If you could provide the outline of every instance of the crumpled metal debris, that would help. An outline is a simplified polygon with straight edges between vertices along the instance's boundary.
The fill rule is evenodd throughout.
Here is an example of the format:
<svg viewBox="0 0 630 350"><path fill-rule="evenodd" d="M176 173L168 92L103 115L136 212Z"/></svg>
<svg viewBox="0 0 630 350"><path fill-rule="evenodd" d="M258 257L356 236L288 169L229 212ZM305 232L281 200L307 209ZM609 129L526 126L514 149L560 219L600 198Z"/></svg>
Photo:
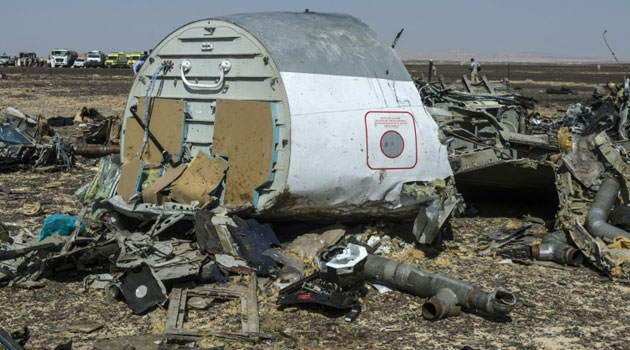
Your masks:
<svg viewBox="0 0 630 350"><path fill-rule="evenodd" d="M456 83L448 85L441 79L437 82L431 83L421 80L415 81L427 110L436 122L440 130L441 141L448 147L450 164L454 174L454 183L459 193L467 200L478 197L501 196L507 191L511 191L513 197L526 197L536 193L553 193L554 186L553 165L549 162L548 155L557 151L558 143L556 134L549 132L557 124L549 123L536 112L536 101L515 93L507 83L491 84L484 78L482 86L470 86L464 78L460 86ZM429 217L437 215L428 210L424 217L419 216L416 225L431 228ZM432 230L428 230L429 234L419 239L424 243L431 243ZM444 200L455 201L456 197L450 194Z"/></svg>
<svg viewBox="0 0 630 350"><path fill-rule="evenodd" d="M7 124L13 127L30 140L31 143L36 143L41 141L44 136L53 136L50 132L48 125L41 117L35 117L24 113L12 107L8 107L1 113L1 119L3 124Z"/></svg>
<svg viewBox="0 0 630 350"><path fill-rule="evenodd" d="M65 171L71 171L74 165L74 153L70 145L66 144L63 140L57 138L46 144L9 144L4 142L0 142L0 169L33 168L52 165Z"/></svg>
<svg viewBox="0 0 630 350"><path fill-rule="evenodd" d="M627 119L630 88L630 79L625 79L622 84L606 84L595 89L592 101L570 105L564 118L551 119L540 116L536 111L535 101L513 93L507 84L491 84L486 82L479 86L470 86L464 78L460 84L447 85L442 78L437 82L429 82L419 79L416 84L428 110L440 127L443 141L449 148L449 156L458 189L466 196L473 189L486 196L494 191L510 189L512 196L520 186L527 195L557 192L559 206L555 228L564 230L571 240L565 243L547 242L542 247L546 249L554 245L562 246L556 255L530 248L518 237L516 247L506 248L512 256L528 259L535 258L556 261L563 264L578 265L582 254L604 273L620 281L630 282L630 255L621 243L611 246L588 231L585 221L591 202L605 177L612 176L623 182L620 196L625 204L629 198L627 190L630 179L630 144L626 143L629 124ZM486 249L488 253L503 242L499 239ZM570 247L573 243L580 251L579 255Z"/></svg>
<svg viewBox="0 0 630 350"><path fill-rule="evenodd" d="M43 137L48 135L47 125L39 118L32 117L12 108L8 108L3 112L2 119L2 126L0 126L0 169L33 168L52 165L65 171L71 171L74 164L74 151L71 146L56 136L48 142L43 142Z"/></svg>
<svg viewBox="0 0 630 350"><path fill-rule="evenodd" d="M622 84L617 84L611 83L604 85L597 86L593 93L593 101L586 104L573 104L568 108L564 122L567 127L575 134L585 136L606 131L609 136L615 139L624 140L628 140L628 130L630 126L628 122L628 110L630 78L626 78Z"/></svg>
<svg viewBox="0 0 630 350"><path fill-rule="evenodd" d="M560 202L557 225L568 233L573 242L593 265L612 278L630 284L630 249L625 249L623 245L609 246L593 233L588 231L586 223L587 214L592 205L592 201L606 176L613 176L624 183L620 195L626 203L628 199L628 178L630 174L630 167L627 156L612 142L606 132L586 136L572 135L572 142L574 146L580 143L581 152L589 152L592 158L598 159L604 169L596 179L596 185L587 186L583 181L579 181L580 175L573 166L560 167L557 174L557 183ZM588 163L584 163L583 167L588 167ZM564 157L559 161L563 162Z"/></svg>

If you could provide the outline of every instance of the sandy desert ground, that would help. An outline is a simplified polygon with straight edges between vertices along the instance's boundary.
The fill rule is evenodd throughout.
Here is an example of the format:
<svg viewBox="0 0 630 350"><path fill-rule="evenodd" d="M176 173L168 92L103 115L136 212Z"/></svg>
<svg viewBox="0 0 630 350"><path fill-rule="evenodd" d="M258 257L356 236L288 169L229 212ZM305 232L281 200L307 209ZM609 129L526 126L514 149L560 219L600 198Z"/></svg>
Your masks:
<svg viewBox="0 0 630 350"><path fill-rule="evenodd" d="M437 272L472 282L487 290L500 286L511 288L518 296L518 303L508 319L496 321L468 313L435 322L425 321L419 313L424 299L398 292L380 294L372 288L363 302L363 311L355 322L347 323L340 316L294 308L279 312L275 306L276 289L259 288L261 331L272 333L275 339L259 344L208 340L206 346L223 346L227 349L253 348L280 349L290 348L311 349L461 349L465 346L483 350L504 349L628 349L628 332L630 321L630 286L615 283L588 266L576 268L554 268L503 263L501 257L480 257L476 255L477 240L491 230L522 223L522 217L513 215L509 208L503 208L486 217L464 217L452 219L453 239L445 242L440 251L399 250L394 256L428 271ZM91 349L98 340L133 335L161 334L166 311L158 308L146 315L134 315L124 302L100 293L83 291L81 273L67 273L44 281L45 288L32 289L0 288L0 326L13 331L27 325L32 333L26 349L53 349L59 344L73 340L73 349ZM121 115L133 77L130 70L83 69L32 69L0 68L9 78L0 82L0 109L12 106L32 115L72 117L81 106L95 108L105 115ZM86 161L71 173L20 171L0 173L0 188L16 192L15 199L0 201L0 221L25 226L34 232L38 230L45 215L60 213L77 214L81 207L72 194L77 188L91 179L98 168ZM599 73L594 65L510 65L511 82L522 94L535 97L545 111L558 113L569 104L587 99L595 84L621 81L623 71L613 66L604 66ZM209 330L238 329L240 308L232 302L215 303L209 310L191 312L188 317L189 326ZM71 333L64 329L68 324L80 320L93 320L103 325L103 329L87 334ZM467 72L464 65L440 64L438 70L449 82ZM507 66L485 64L482 71L493 81L507 76ZM42 202L45 214L28 218L22 213L23 204ZM578 93L572 95L549 95L544 92L548 86L567 86ZM55 128L68 142L81 133L80 126ZM428 69L424 63L408 66L412 74ZM544 233L546 228L537 225L535 232ZM382 230L392 230L386 223Z"/></svg>

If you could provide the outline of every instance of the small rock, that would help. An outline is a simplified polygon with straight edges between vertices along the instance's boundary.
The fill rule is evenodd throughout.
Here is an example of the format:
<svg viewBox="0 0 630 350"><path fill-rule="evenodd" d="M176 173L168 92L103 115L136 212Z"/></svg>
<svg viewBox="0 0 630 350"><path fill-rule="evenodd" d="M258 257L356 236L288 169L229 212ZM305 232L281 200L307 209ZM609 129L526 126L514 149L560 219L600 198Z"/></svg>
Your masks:
<svg viewBox="0 0 630 350"><path fill-rule="evenodd" d="M73 323L69 325L67 329L72 332L77 332L90 333L100 329L104 326L103 325L95 322L93 321L85 320L87 321L78 321Z"/></svg>
<svg viewBox="0 0 630 350"><path fill-rule="evenodd" d="M522 304L527 307L534 307L537 305L527 300L522 300Z"/></svg>
<svg viewBox="0 0 630 350"><path fill-rule="evenodd" d="M212 302L214 298L213 298L192 297L188 299L187 306L192 309L204 310L208 308Z"/></svg>

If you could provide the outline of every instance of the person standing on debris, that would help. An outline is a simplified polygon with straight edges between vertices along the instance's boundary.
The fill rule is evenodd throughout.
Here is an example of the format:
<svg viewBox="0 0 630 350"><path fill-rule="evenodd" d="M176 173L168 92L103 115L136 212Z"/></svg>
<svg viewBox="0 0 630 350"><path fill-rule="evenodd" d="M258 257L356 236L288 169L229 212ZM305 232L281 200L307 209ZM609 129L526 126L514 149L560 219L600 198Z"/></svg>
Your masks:
<svg viewBox="0 0 630 350"><path fill-rule="evenodd" d="M472 84L477 84L480 82L478 77L478 73L481 69L481 65L472 58L471 59L471 64L470 68L471 72L471 80Z"/></svg>
<svg viewBox="0 0 630 350"><path fill-rule="evenodd" d="M55 62L54 57L51 56L50 59L50 67L53 68L55 67Z"/></svg>

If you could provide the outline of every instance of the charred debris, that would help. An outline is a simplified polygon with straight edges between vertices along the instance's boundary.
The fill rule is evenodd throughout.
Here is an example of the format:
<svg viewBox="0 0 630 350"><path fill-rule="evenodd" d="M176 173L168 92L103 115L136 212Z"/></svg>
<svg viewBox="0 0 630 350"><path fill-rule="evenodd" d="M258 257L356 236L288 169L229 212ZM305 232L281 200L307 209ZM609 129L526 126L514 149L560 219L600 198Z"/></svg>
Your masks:
<svg viewBox="0 0 630 350"><path fill-rule="evenodd" d="M79 110L74 117L62 117L44 118L40 116L32 116L14 108L10 107L0 113L0 171L8 172L21 169L38 169L42 171L60 171L71 172L77 161L77 155L82 160L119 152L120 118L112 116L104 117L97 110L84 107ZM63 140L54 128L74 125L76 123L84 127L83 135L77 138L74 145Z"/></svg>
<svg viewBox="0 0 630 350"><path fill-rule="evenodd" d="M468 282L425 271L392 258L392 251L430 247L439 250L451 216L471 211L480 197L542 203L549 215L545 218L529 217L530 225L490 232L479 239L478 255L497 255L518 263L578 266L587 263L618 282L630 283L629 161L628 118L629 80L596 88L592 101L569 106L564 117L542 116L536 110L536 101L513 92L508 81L493 85L484 75L478 85L467 80L448 85L443 78L411 81L406 73L396 77L399 63L386 74L402 83L388 101L417 101L418 111L366 112L357 127L365 137L361 144L379 151L360 153L360 169L348 162L330 170L339 182L329 183L329 174L306 174L288 167L290 151L299 159L322 146L301 119L276 100L290 96L295 110L304 109L292 93L282 97L276 89L299 89L310 84L331 84L330 89L353 80L314 79L311 65L299 66L286 55L261 58L260 66L279 76L283 69L306 70L308 81L296 74L283 85L260 86L267 98L223 98L201 103L197 90L229 95L252 80L235 78L230 60L218 64L219 80L210 85L184 79L198 61L177 64L156 55L176 50L168 42L189 43L189 39L162 42L141 69L128 101L120 132L114 119L100 120L84 137L83 154L119 153L101 158L97 175L75 193L85 205L78 216L53 215L46 218L38 234L25 227L0 225L0 284L5 287L42 288L42 279L71 271L81 277L86 290L101 290L126 303L135 314L143 314L161 306L167 309L163 337L166 350L171 343L197 343L208 336L233 341L262 342L275 336L260 330L257 290L275 290L278 309L311 304L338 312L349 323L361 315L361 300L370 290L399 290L425 299L420 316L436 321L466 310L500 322L507 319L519 299L506 285L485 291ZM41 120L11 109L3 117L0 151L3 167L54 165L70 172L81 147L73 148L58 139L48 140ZM185 329L188 308L202 309L217 300L238 300L241 304L241 331ZM348 16L305 13L315 30L335 19L349 35L369 40L373 35L366 26ZM282 17L287 25L296 20L288 13L253 16L235 16L224 21L232 33L253 40L243 29L254 23L264 43L264 16ZM403 145L418 142L418 133L433 131L440 136L419 141L430 151L423 155ZM375 234L369 225L379 221L392 222L388 234ZM319 118L321 128L337 128L338 114L325 121L318 111L311 118ZM6 347L20 349L14 337L0 328L0 339ZM550 233L541 239L530 233L533 223L546 226ZM86 108L71 120L57 118L53 123L67 125L92 113ZM362 101L346 101L336 114L357 110ZM388 44L369 47L398 62ZM297 220L310 223L308 231L286 224ZM163 81L180 77L185 88ZM291 122L296 131L290 140L285 127ZM194 95L190 100L176 98L183 90ZM295 49L289 45L274 47L276 53ZM169 98L156 97L153 90L156 85ZM421 156L424 163L417 172L403 170L415 168ZM317 161L298 163L306 168ZM335 67L317 66L324 72ZM316 58L325 53L310 52Z"/></svg>
<svg viewBox="0 0 630 350"><path fill-rule="evenodd" d="M630 78L619 84L612 83L595 87L591 100L569 106L565 115L556 117L542 116L536 111L535 101L519 95L510 89L508 80L491 86L484 76L479 86L472 86L464 75L461 82L447 86L440 77L437 82L428 83L425 79L415 80L425 105L440 127L442 140L449 146L449 160L452 166L457 187L464 196L474 200L480 195L497 195L496 199L508 195L521 201L533 201L553 211L552 230L540 244L527 237L527 227L514 232L490 233L486 242L492 242L486 250L495 249L503 256L518 259L524 258L570 265L579 265L586 260L603 273L620 282L630 283L628 252L627 214L629 166L628 149L628 90Z"/></svg>

